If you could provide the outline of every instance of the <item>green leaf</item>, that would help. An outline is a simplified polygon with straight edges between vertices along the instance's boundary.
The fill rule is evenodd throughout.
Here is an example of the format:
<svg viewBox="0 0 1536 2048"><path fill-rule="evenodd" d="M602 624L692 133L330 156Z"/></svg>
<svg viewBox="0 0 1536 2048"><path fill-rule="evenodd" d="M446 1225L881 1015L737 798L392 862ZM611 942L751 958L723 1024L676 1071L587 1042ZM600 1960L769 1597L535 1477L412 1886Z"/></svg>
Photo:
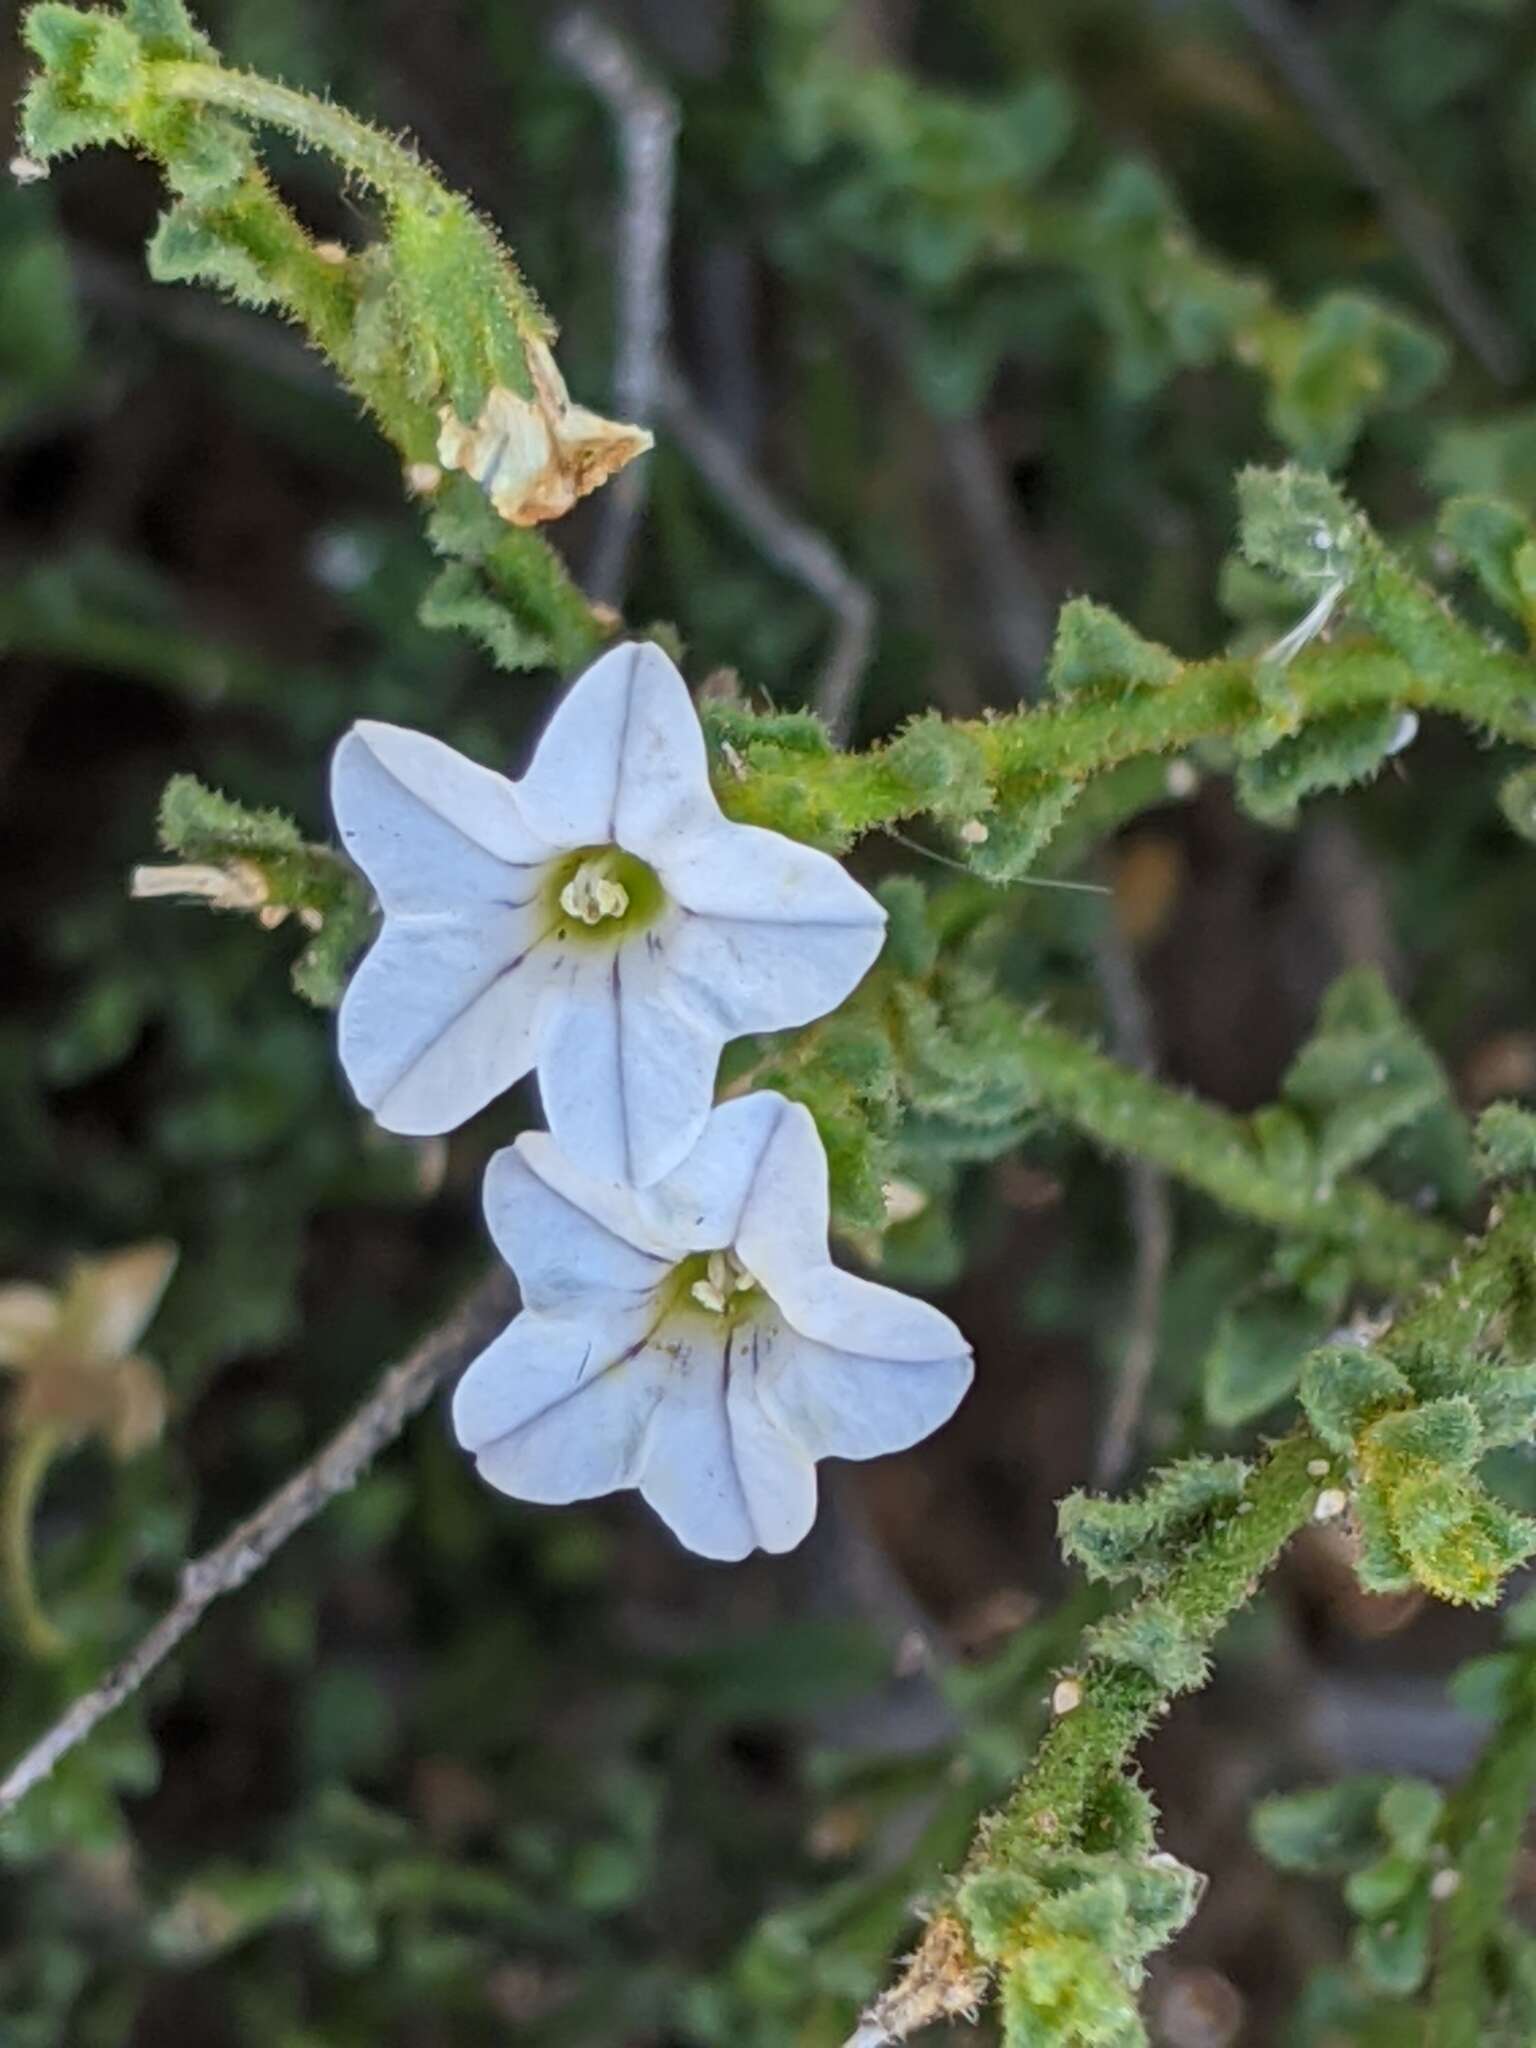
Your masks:
<svg viewBox="0 0 1536 2048"><path fill-rule="evenodd" d="M1009 795L984 819L988 836L984 842L964 847L970 869L982 879L1000 886L1020 880L1032 870L1082 790L1081 784L1063 780L1027 794Z"/></svg>
<svg viewBox="0 0 1536 2048"><path fill-rule="evenodd" d="M1362 293L1330 293L1309 311L1302 326L1299 343L1276 379L1268 414L1275 433L1306 461L1330 467L1346 457L1369 413L1375 409L1415 405L1444 375L1450 357L1444 344L1431 330Z"/></svg>
<svg viewBox="0 0 1536 2048"><path fill-rule="evenodd" d="M1205 1409L1212 1423L1223 1429L1237 1428L1267 1412L1295 1390L1305 1356L1331 1328L1334 1318L1311 1302L1288 1293L1270 1292L1229 1308L1222 1316L1202 1366Z"/></svg>
<svg viewBox="0 0 1536 2048"><path fill-rule="evenodd" d="M1376 1990L1396 1998L1407 1998L1419 1989L1426 1976L1428 1964L1430 1916L1427 1886L1407 1898L1391 1918L1358 1927L1351 1950L1368 1983Z"/></svg>
<svg viewBox="0 0 1536 2048"><path fill-rule="evenodd" d="M183 0L124 0L123 17L126 25L138 35L151 55L206 59L212 55L212 44L196 27Z"/></svg>
<svg viewBox="0 0 1536 2048"><path fill-rule="evenodd" d="M1422 1859L1395 1851L1384 1855L1349 1876L1344 1887L1344 1895L1352 1911L1366 1920L1381 1920L1410 1895L1423 1878Z"/></svg>
<svg viewBox="0 0 1536 2048"><path fill-rule="evenodd" d="M1337 580L1347 585L1361 567L1368 539L1367 524L1342 491L1328 478L1317 471L1288 466L1279 469L1251 467L1240 472L1238 486L1241 548L1250 565L1273 571L1305 594L1316 595L1321 588Z"/></svg>
<svg viewBox="0 0 1536 2048"><path fill-rule="evenodd" d="M1498 798L1500 809L1506 821L1519 836L1527 841L1536 842L1536 766L1514 770L1501 784Z"/></svg>
<svg viewBox="0 0 1536 2048"><path fill-rule="evenodd" d="M1239 763L1234 784L1239 798L1248 813L1260 823L1282 827L1293 822L1302 799L1325 790L1348 788L1370 779L1412 737L1418 726L1412 715L1385 706L1333 712L1310 721L1301 731L1280 737L1262 753Z"/></svg>
<svg viewBox="0 0 1536 2048"><path fill-rule="evenodd" d="M1475 1130L1479 1172L1486 1179L1522 1178L1536 1173L1536 1113L1509 1102L1498 1102L1489 1106L1479 1118Z"/></svg>
<svg viewBox="0 0 1536 2048"><path fill-rule="evenodd" d="M500 668L513 672L544 668L554 664L554 651L547 637L519 621L508 606L491 592L480 573L467 562L446 564L425 591L418 609L418 619L429 628L464 631L480 643Z"/></svg>
<svg viewBox="0 0 1536 2048"><path fill-rule="evenodd" d="M1441 509L1438 524L1440 533L1498 606L1520 620L1530 616L1530 593L1523 573L1517 573L1516 559L1536 537L1529 518L1513 504L1495 497L1462 495L1451 499Z"/></svg>
<svg viewBox="0 0 1536 2048"><path fill-rule="evenodd" d="M51 0L41 0L22 17L21 40L50 69L74 69L83 63L89 52L102 16Z"/></svg>
<svg viewBox="0 0 1536 2048"><path fill-rule="evenodd" d="M167 851L179 853L194 861L217 861L237 852L267 855L302 851L304 841L294 820L273 809L253 810L207 787L191 775L174 775L163 790L158 817L160 839Z"/></svg>
<svg viewBox="0 0 1536 2048"><path fill-rule="evenodd" d="M1399 1131L1448 1095L1447 1083L1435 1057L1399 1009L1376 969L1360 968L1339 977L1326 994L1314 1035L1297 1055L1281 1084L1284 1099L1304 1112L1312 1129L1321 1167L1330 1178L1368 1161Z"/></svg>
<svg viewBox="0 0 1536 2048"><path fill-rule="evenodd" d="M1331 1450L1351 1455L1365 1426L1385 1412L1411 1402L1414 1390L1405 1375L1385 1356L1361 1346L1342 1345L1317 1350L1307 1359L1300 1379L1300 1398L1311 1425Z"/></svg>
<svg viewBox="0 0 1536 2048"><path fill-rule="evenodd" d="M1404 1778L1395 1781L1383 1795L1379 1815L1383 1830L1397 1851L1406 1858L1422 1863L1428 1857L1445 1812L1445 1799L1435 1786L1422 1779Z"/></svg>
<svg viewBox="0 0 1536 2048"><path fill-rule="evenodd" d="M1430 1471L1409 1475L1388 1489L1388 1506L1395 1537L1416 1580L1441 1599L1455 1603L1491 1606L1497 1600L1504 1578L1536 1551L1536 1524L1499 1503L1476 1482L1451 1472Z"/></svg>
<svg viewBox="0 0 1536 2048"><path fill-rule="evenodd" d="M1113 611L1086 598L1076 598L1062 606L1046 673L1050 689L1064 697L1079 689L1100 685L1120 689L1160 686L1178 675L1181 662L1166 648L1142 637Z"/></svg>
<svg viewBox="0 0 1536 2048"><path fill-rule="evenodd" d="M1336 1784L1262 1799L1254 1809L1249 1828L1259 1849L1278 1869L1313 1875L1333 1874L1354 1868L1376 1853L1379 1843L1379 1806L1389 1781L1371 1775L1344 1780Z"/></svg>
<svg viewBox="0 0 1536 2048"><path fill-rule="evenodd" d="M1380 1459L1468 1471L1487 1448L1476 1407L1466 1396L1457 1394L1389 1412L1371 1423L1365 1432L1363 1453L1375 1469Z"/></svg>
<svg viewBox="0 0 1536 2048"><path fill-rule="evenodd" d="M216 218L186 199L173 205L161 217L146 249L149 275L158 282L199 282L209 284L251 308L261 308L274 303L275 288L257 261L222 229Z"/></svg>
<svg viewBox="0 0 1536 2048"><path fill-rule="evenodd" d="M1066 1557L1080 1565L1090 1578L1112 1581L1132 1576L1154 1579L1173 1563L1209 1516L1228 1512L1238 1504L1250 1469L1241 1458L1192 1457L1162 1469L1139 1495L1115 1501L1078 1492L1068 1495L1058 1508L1058 1537Z"/></svg>
<svg viewBox="0 0 1536 2048"><path fill-rule="evenodd" d="M1148 1674L1164 1692L1179 1692L1198 1689L1209 1675L1208 1658L1181 1616L1167 1602L1151 1597L1087 1630L1084 1640L1090 1656L1109 1663L1131 1666Z"/></svg>

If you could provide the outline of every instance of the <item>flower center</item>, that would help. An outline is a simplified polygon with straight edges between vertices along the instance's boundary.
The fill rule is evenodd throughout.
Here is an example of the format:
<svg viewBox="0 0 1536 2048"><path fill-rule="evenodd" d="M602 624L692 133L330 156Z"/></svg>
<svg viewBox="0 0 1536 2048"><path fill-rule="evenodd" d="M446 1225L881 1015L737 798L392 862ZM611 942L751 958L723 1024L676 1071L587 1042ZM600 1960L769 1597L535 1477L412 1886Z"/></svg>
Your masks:
<svg viewBox="0 0 1536 2048"><path fill-rule="evenodd" d="M630 900L624 885L613 877L608 863L600 859L584 861L560 892L559 901L565 912L591 927L606 918L620 918L628 911Z"/></svg>
<svg viewBox="0 0 1536 2048"><path fill-rule="evenodd" d="M688 1294L697 1305L710 1313L724 1316L735 1306L737 1297L756 1290L758 1283L741 1263L732 1249L708 1253L705 1258L703 1275L689 1284Z"/></svg>
<svg viewBox="0 0 1536 2048"><path fill-rule="evenodd" d="M546 884L551 915L559 937L607 941L643 928L652 922L664 906L665 895L654 869L616 845L579 848L556 863Z"/></svg>

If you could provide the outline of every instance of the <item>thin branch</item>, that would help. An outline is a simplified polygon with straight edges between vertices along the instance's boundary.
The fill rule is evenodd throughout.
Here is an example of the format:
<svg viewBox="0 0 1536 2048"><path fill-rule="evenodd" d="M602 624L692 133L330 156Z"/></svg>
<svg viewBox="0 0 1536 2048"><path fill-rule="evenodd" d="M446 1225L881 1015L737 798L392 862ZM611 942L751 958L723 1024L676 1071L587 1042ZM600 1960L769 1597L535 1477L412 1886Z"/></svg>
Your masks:
<svg viewBox="0 0 1536 2048"><path fill-rule="evenodd" d="M612 388L619 417L647 425L655 418L668 325L668 275L675 187L675 159L679 117L673 98L637 61L627 45L595 13L583 8L562 17L552 39L555 52L603 102L614 123L620 160L621 190L617 244L617 334ZM592 596L615 605L623 600L631 551L648 492L648 468L631 463L607 490L587 581Z"/></svg>
<svg viewBox="0 0 1536 2048"><path fill-rule="evenodd" d="M705 481L774 565L822 599L838 620L834 643L815 693L815 706L839 742L845 740L851 723L858 685L870 653L877 610L871 591L853 575L827 539L790 514L708 417L676 367L665 365L661 385L661 417L681 449Z"/></svg>
<svg viewBox="0 0 1536 2048"><path fill-rule="evenodd" d="M1157 1355L1165 1283L1174 1240L1168 1176L1151 1162L1133 1154L1124 1164L1126 1201L1135 1250L1127 1332L1114 1396L1105 1418L1095 1460L1095 1485L1108 1490L1120 1480L1132 1456ZM1096 951L1097 978L1109 1015L1115 1052L1128 1067L1152 1077L1155 1073L1156 1055L1151 1013L1128 943L1112 921L1101 934Z"/></svg>
<svg viewBox="0 0 1536 2048"><path fill-rule="evenodd" d="M281 1546L357 1480L379 1452L393 1442L439 1387L481 1350L517 1309L516 1289L510 1275L500 1266L472 1292L457 1312L384 1376L377 1388L316 1456L211 1550L184 1566L177 1600L101 1683L77 1699L13 1766L0 1784L0 1818L9 1812L106 1718L138 1690L200 1621L212 1602L241 1588Z"/></svg>
<svg viewBox="0 0 1536 2048"><path fill-rule="evenodd" d="M1445 316L1490 375L1507 387L1519 381L1522 368L1522 346L1468 267L1444 218L1424 197L1407 162L1371 126L1339 82L1316 41L1283 0L1231 0L1234 7L1266 49L1324 136L1378 201L1389 228L1426 283Z"/></svg>

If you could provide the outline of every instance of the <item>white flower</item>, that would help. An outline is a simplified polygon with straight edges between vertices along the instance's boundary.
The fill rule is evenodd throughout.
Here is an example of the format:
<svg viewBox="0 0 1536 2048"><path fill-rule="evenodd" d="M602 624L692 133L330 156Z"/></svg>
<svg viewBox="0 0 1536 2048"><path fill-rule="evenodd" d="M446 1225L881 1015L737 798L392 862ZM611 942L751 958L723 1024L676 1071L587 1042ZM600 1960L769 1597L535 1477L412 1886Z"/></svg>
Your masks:
<svg viewBox="0 0 1536 2048"><path fill-rule="evenodd" d="M864 975L883 943L884 911L828 856L770 831L727 822L709 786L704 738L681 676L658 648L641 642L612 650L581 676L554 713L523 779L514 784L427 736L390 725L359 722L337 748L332 796L344 846L375 885L385 914L383 931L354 978L340 1010L340 1057L353 1089L387 1129L414 1136L450 1131L536 1066L546 1118L563 1150L596 1176L647 1185L684 1159L705 1124L722 1044L739 1035L801 1026L836 1006Z"/></svg>
<svg viewBox="0 0 1536 2048"><path fill-rule="evenodd" d="M834 1268L827 1251L828 1199L825 1153L808 1110L762 1091L716 1107L696 1148L677 1170L645 1191L601 1182L571 1165L545 1133L526 1134L490 1162L484 1200L490 1230L521 1286L524 1310L468 1369L453 1398L454 1429L488 1483L517 1498L559 1504L634 1486L691 1550L719 1560L793 1548L810 1528L816 1509L815 1461L821 1457L868 1458L913 1445L951 1416L972 1378L970 1350L956 1326L933 1306Z"/></svg>

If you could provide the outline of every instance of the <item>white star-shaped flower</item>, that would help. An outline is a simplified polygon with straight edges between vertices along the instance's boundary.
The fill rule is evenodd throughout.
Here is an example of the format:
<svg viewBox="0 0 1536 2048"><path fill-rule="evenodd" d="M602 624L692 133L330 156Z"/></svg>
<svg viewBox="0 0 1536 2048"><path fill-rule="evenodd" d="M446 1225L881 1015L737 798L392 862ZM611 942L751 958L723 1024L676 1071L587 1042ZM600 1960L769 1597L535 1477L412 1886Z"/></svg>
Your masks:
<svg viewBox="0 0 1536 2048"><path fill-rule="evenodd" d="M809 1530L816 1511L815 1461L824 1456L864 1459L911 1446L951 1416L972 1379L971 1351L957 1327L933 1306L835 1268L828 1257L827 1159L808 1110L762 1091L716 1107L688 1160L648 1190L607 1184L573 1166L545 1133L526 1134L493 1158L484 1184L487 1222L522 1291L524 1310L467 1370L453 1398L454 1429L489 1484L520 1499L561 1504L635 1486L689 1549L719 1560L793 1548Z"/></svg>
<svg viewBox="0 0 1536 2048"><path fill-rule="evenodd" d="M339 1017L340 1060L357 1095L387 1129L416 1136L449 1131L536 1067L546 1117L563 1151L597 1177L648 1185L683 1160L705 1126L721 1047L735 1036L800 1026L836 1007L861 979L883 944L884 911L831 857L768 830L728 822L711 792L703 734L681 675L655 645L631 642L605 655L580 677L556 710L521 781L512 782L417 731L362 721L343 738L333 762L333 803L344 846L375 886L385 915L383 930L349 986Z"/></svg>

